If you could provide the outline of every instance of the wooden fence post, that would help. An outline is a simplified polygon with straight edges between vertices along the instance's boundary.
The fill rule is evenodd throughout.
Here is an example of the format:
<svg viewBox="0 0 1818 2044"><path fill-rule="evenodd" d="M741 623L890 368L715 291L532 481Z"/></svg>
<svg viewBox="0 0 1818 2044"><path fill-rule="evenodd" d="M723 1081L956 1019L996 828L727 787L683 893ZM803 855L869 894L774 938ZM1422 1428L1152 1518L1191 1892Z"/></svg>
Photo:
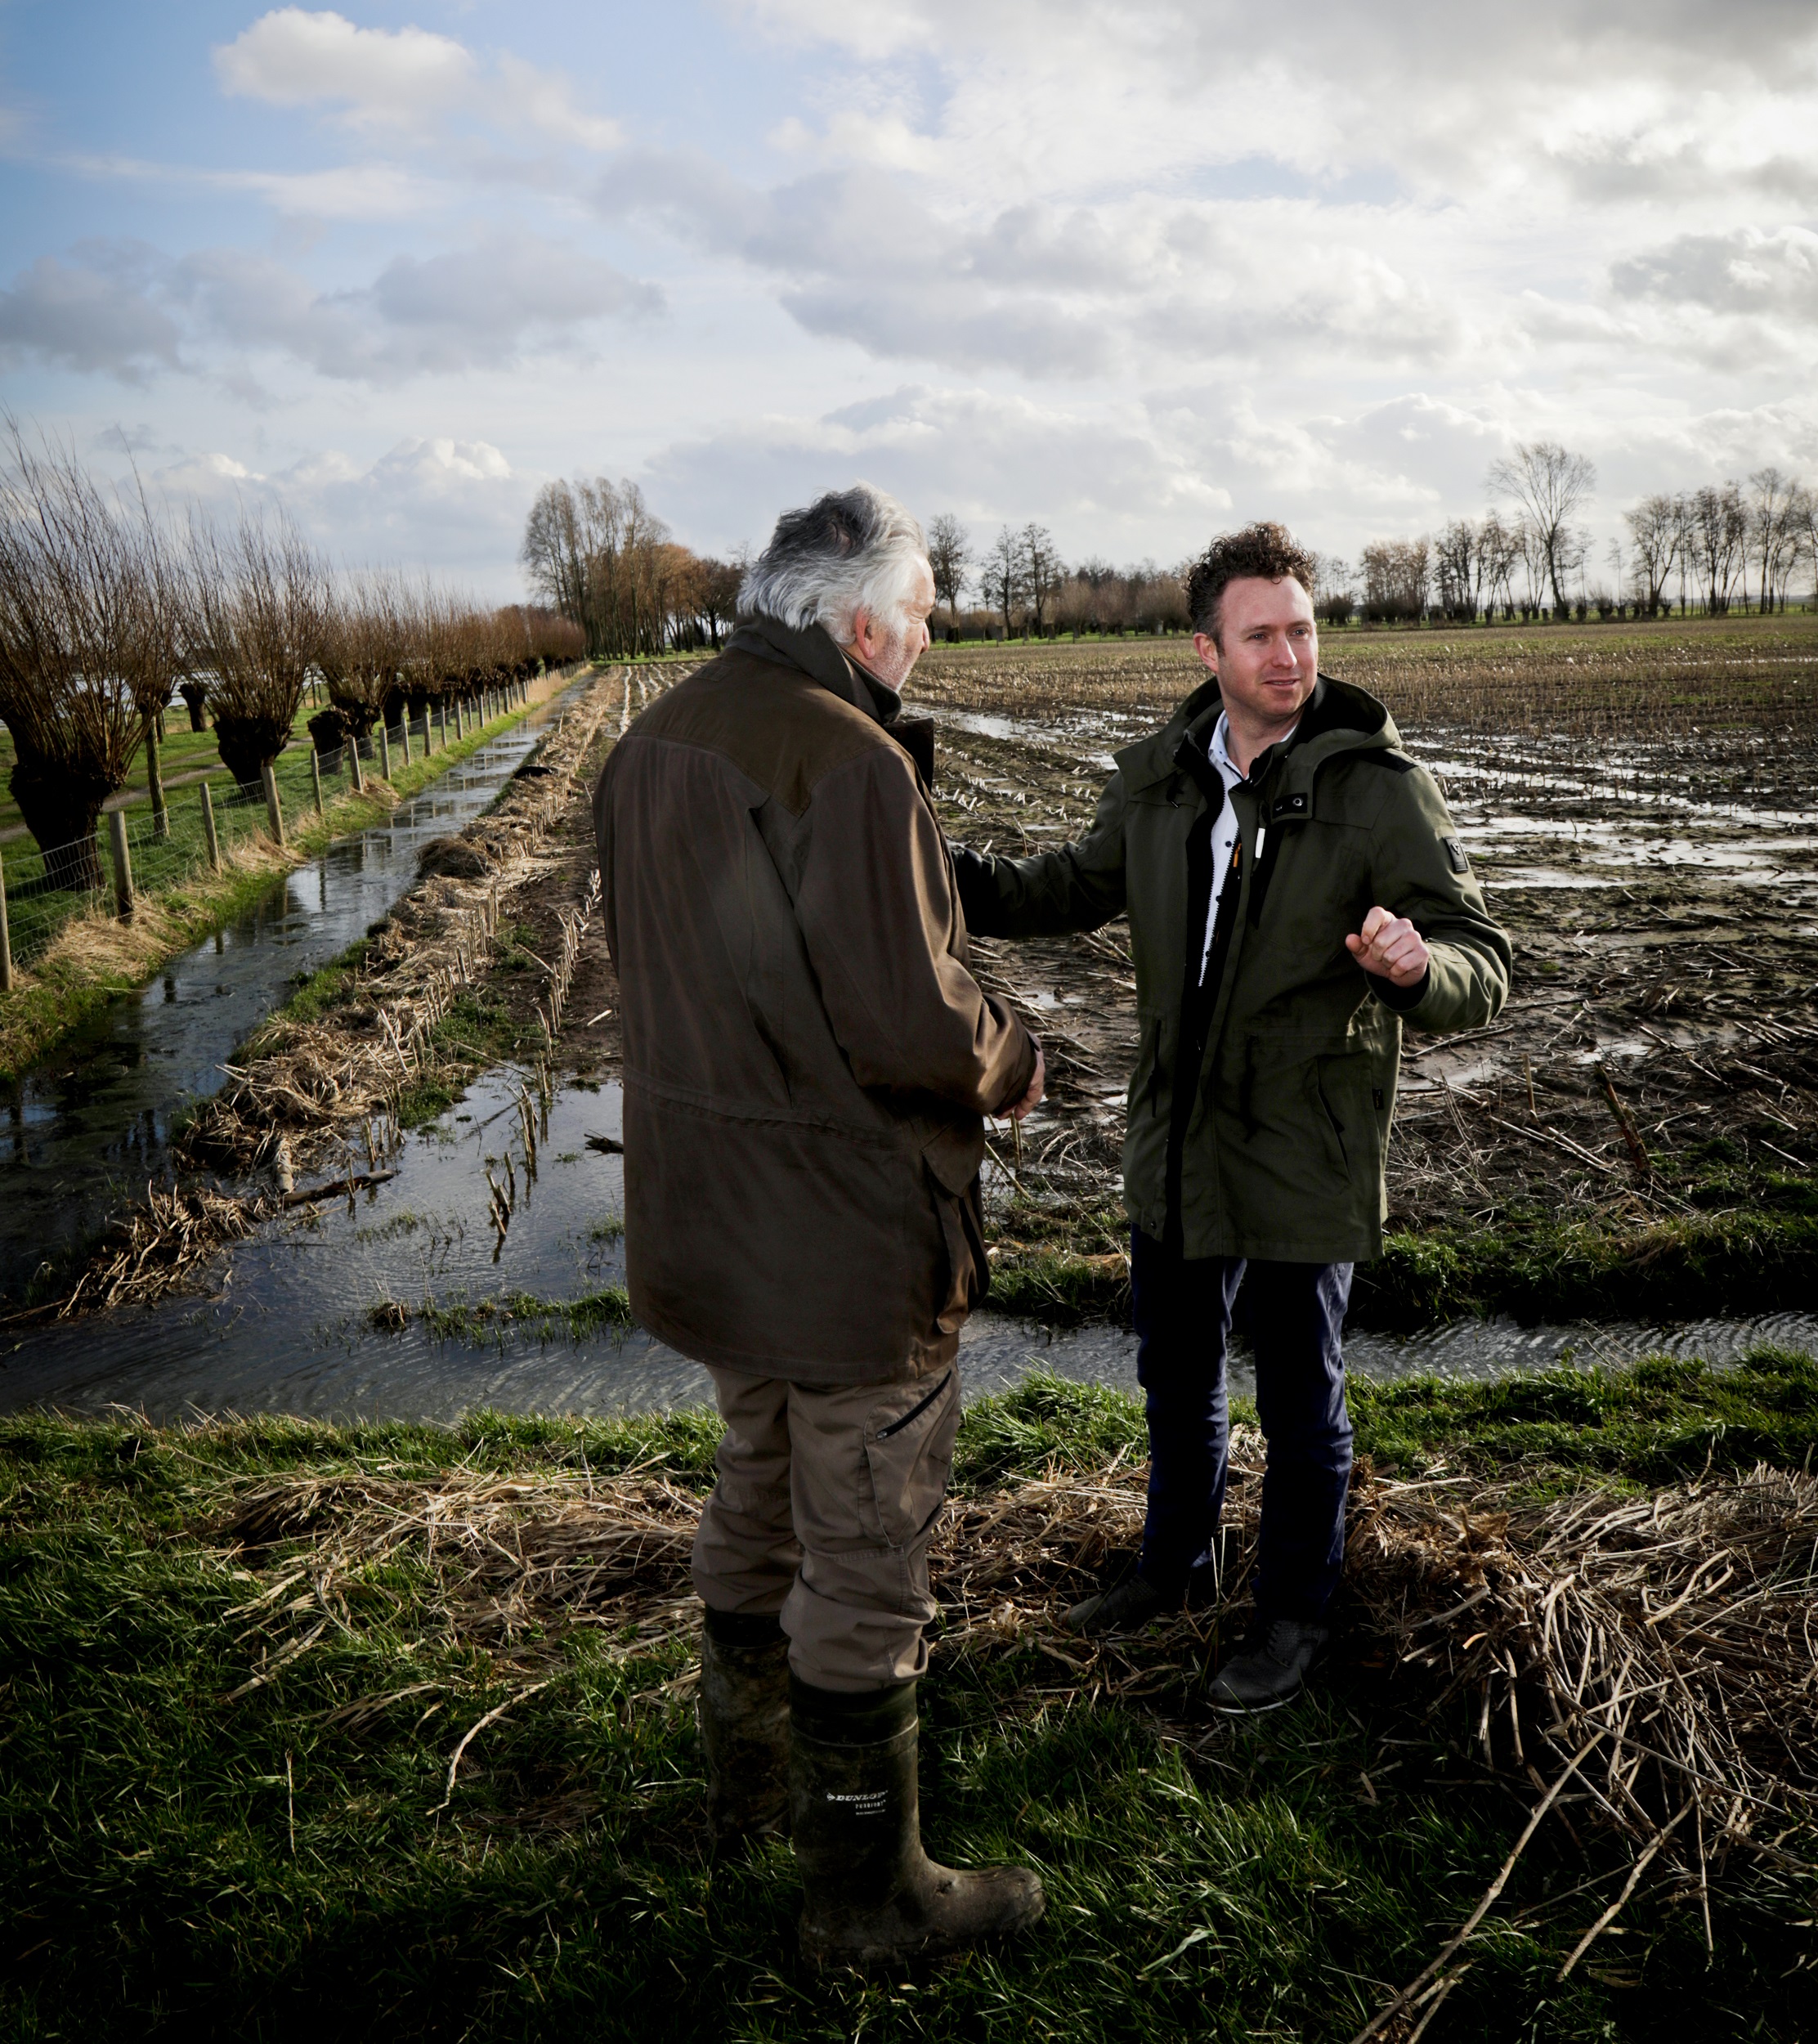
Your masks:
<svg viewBox="0 0 1818 2044"><path fill-rule="evenodd" d="M0 859L0 992L11 991L13 984L13 972L7 908L3 863L3 859Z"/></svg>
<svg viewBox="0 0 1818 2044"><path fill-rule="evenodd" d="M412 764L411 757L409 711L407 704L401 718L401 733L404 765L408 766Z"/></svg>
<svg viewBox="0 0 1818 2044"><path fill-rule="evenodd" d="M364 792L365 782L359 749L359 742L356 735L350 732L343 742L348 755L352 787L356 793Z"/></svg>
<svg viewBox="0 0 1818 2044"><path fill-rule="evenodd" d="M126 818L123 810L115 809L110 813L110 847L114 869L117 916L122 920L129 919L132 912L134 895Z"/></svg>
<svg viewBox="0 0 1818 2044"><path fill-rule="evenodd" d="M275 775L274 763L269 760L261 762L261 779L264 791L271 831L276 844L281 848L286 844L283 815Z"/></svg>
<svg viewBox="0 0 1818 2044"><path fill-rule="evenodd" d="M379 754L382 778L389 782L392 772L388 734L382 714L378 727Z"/></svg>
<svg viewBox="0 0 1818 2044"><path fill-rule="evenodd" d="M212 870L218 873L222 870L222 863L211 791L205 779L200 785L200 803L208 862Z"/></svg>
<svg viewBox="0 0 1818 2044"><path fill-rule="evenodd" d="M319 817L325 814L319 755L312 742L310 747L314 803Z"/></svg>

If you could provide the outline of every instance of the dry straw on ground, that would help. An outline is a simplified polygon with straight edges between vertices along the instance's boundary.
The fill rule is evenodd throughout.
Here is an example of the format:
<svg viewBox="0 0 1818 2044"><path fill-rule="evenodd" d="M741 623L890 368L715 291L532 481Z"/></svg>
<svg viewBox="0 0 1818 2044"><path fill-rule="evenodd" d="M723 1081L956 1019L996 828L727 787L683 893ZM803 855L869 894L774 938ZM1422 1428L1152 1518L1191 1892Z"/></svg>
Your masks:
<svg viewBox="0 0 1818 2044"><path fill-rule="evenodd" d="M1350 1510L1347 1577L1350 1647L1387 1674L1390 1706L1427 1719L1508 1777L1542 1789L1545 1807L1626 1841L1633 1871L1618 1902L1651 1875L1707 1910L1709 1885L1731 1853L1746 1854L1765 1876L1805 1873L1818 1798L1818 1479L1764 1468L1631 1496L1593 1489L1541 1506L1444 1474L1415 1482L1360 1474ZM620 1477L467 1477L426 1483L384 1474L262 1481L237 1497L213 1535L246 1553L277 1548L259 1594L237 1614L264 1655L247 1687L397 1591L379 1571L407 1561L428 1580L429 1606L448 1643L485 1649L504 1680L541 1682L562 1669L566 1629L595 1627L626 1657L692 1640L699 1620L687 1571L700 1499L648 1466ZM1215 1630L1230 1610L1189 1611L1132 1638L1091 1643L1063 1629L1064 1608L1137 1543L1147 1471L1113 1465L1099 1472L1050 1471L948 1504L937 1531L934 1570L943 1608L936 1662L1037 1649L1025 1693L1032 1709L1110 1699L1192 1724ZM1239 1429L1227 1514L1226 1582L1242 1585L1252 1562L1261 1488L1261 1439Z"/></svg>
<svg viewBox="0 0 1818 2044"><path fill-rule="evenodd" d="M199 1114L185 1138L186 1162L245 1171L271 1159L284 1142L296 1167L310 1168L346 1151L351 1127L394 1127L398 1099L433 1066L435 1029L491 959L503 903L548 869L540 848L564 809L601 723L631 688L628 673L602 678L539 750L539 773L515 781L499 805L461 834L459 858L443 857L443 870L430 872L370 947L361 970L362 1001L342 1006L323 1020L277 1019L260 1034L254 1060L226 1069L230 1083Z"/></svg>

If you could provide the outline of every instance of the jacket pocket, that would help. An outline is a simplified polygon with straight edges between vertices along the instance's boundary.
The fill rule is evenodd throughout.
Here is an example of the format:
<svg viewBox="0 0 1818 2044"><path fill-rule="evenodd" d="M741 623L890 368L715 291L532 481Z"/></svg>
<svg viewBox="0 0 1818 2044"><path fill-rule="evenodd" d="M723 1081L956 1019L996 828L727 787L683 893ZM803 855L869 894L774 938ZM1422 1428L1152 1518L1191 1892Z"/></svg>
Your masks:
<svg viewBox="0 0 1818 2044"><path fill-rule="evenodd" d="M964 1192L950 1191L930 1162L925 1159L925 1170L929 1191L938 1219L947 1254L947 1275L946 1287L939 1297L934 1323L943 1334L956 1333L988 1289L988 1260L982 1232L982 1215L975 1176Z"/></svg>
<svg viewBox="0 0 1818 2044"><path fill-rule="evenodd" d="M1388 1123L1387 1096L1377 1067L1377 1060L1366 1051L1322 1057L1317 1060L1317 1092L1323 1118L1337 1145L1337 1154L1352 1184L1360 1190L1372 1191L1382 1173Z"/></svg>
<svg viewBox="0 0 1818 2044"><path fill-rule="evenodd" d="M899 1549L911 1546L929 1532L946 1495L960 1410L957 1369L950 1367L932 1387L910 1384L880 1404L881 1410L865 1430L865 1451L870 1496L860 1496L860 1517L867 1533Z"/></svg>

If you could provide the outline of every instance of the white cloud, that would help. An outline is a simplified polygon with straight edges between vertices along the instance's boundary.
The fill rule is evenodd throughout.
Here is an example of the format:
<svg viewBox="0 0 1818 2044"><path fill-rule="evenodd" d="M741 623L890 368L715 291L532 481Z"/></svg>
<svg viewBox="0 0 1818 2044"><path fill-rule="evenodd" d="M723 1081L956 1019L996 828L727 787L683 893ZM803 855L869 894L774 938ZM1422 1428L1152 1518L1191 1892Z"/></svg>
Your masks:
<svg viewBox="0 0 1818 2044"><path fill-rule="evenodd" d="M451 119L465 118L533 133L546 141L600 152L615 147L621 135L616 123L578 108L567 80L506 52L487 65L459 41L412 26L396 30L361 28L335 11L287 7L270 11L213 53L217 75L226 92L284 106L331 105L351 128L389 137L401 133L428 139Z"/></svg>
<svg viewBox="0 0 1818 2044"><path fill-rule="evenodd" d="M1612 281L1619 295L1700 307L1717 314L1763 315L1807 325L1818 319L1818 234L1796 225L1767 233L1748 226L1724 234L1688 235L1620 262L1613 267Z"/></svg>
<svg viewBox="0 0 1818 2044"><path fill-rule="evenodd" d="M331 379L392 385L415 375L507 366L534 352L586 351L588 331L600 320L646 318L661 309L661 294L596 258L540 236L521 235L426 257L399 254L366 286L325 291L271 257L231 247L204 249L174 260L137 244L93 244L77 248L69 261L44 257L0 295L0 350L138 382L156 369L213 369L219 346L293 359ZM256 401L261 393L242 374L240 395Z"/></svg>
<svg viewBox="0 0 1818 2044"><path fill-rule="evenodd" d="M283 505L333 561L352 567L382 563L472 579L480 596L507 601L519 594L512 562L539 478L515 472L499 448L484 442L437 437L406 438L365 465L338 449L320 449L276 469L258 469L218 449L184 453L148 471L149 487L176 509L195 502L216 513L230 513L238 504Z"/></svg>
<svg viewBox="0 0 1818 2044"><path fill-rule="evenodd" d="M74 261L43 256L0 292L0 361L35 358L72 370L110 374L126 382L142 382L151 370L179 367L181 334L175 320L146 296L142 284L145 253L128 244L92 244L72 252Z"/></svg>

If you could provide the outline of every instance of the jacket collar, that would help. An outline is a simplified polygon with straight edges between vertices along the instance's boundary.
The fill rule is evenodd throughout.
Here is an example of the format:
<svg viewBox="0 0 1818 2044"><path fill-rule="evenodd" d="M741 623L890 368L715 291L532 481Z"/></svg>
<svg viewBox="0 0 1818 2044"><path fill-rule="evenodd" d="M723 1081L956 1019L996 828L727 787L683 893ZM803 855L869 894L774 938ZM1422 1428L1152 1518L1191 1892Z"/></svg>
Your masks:
<svg viewBox="0 0 1818 2044"><path fill-rule="evenodd" d="M1264 751L1252 763L1249 782L1254 785L1274 772L1283 777L1282 784L1310 797L1313 780L1328 760L1346 751L1399 747L1399 734L1385 706L1360 688L1322 674L1290 738ZM1204 760L1209 740L1224 706L1216 678L1209 678L1180 704L1163 729L1116 754L1127 791L1142 788L1167 780L1191 754Z"/></svg>
<svg viewBox="0 0 1818 2044"><path fill-rule="evenodd" d="M870 674L835 643L825 628L818 624L798 630L772 617L759 614L746 619L727 643L727 652L741 652L801 671L886 728L893 723L902 709L901 694Z"/></svg>

